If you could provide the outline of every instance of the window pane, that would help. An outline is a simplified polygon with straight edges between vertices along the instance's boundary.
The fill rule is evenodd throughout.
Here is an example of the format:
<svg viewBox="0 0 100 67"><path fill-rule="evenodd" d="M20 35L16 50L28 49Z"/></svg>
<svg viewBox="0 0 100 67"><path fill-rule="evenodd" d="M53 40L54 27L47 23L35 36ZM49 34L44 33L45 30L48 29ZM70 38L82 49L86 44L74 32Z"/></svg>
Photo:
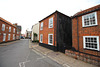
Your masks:
<svg viewBox="0 0 100 67"><path fill-rule="evenodd" d="M49 44L53 44L53 35L51 34L49 34Z"/></svg>
<svg viewBox="0 0 100 67"><path fill-rule="evenodd" d="M89 37L85 37L85 47L89 49L89 48L92 49L97 49L98 48L97 37L91 37L93 36Z"/></svg>
<svg viewBox="0 0 100 67"><path fill-rule="evenodd" d="M52 28L53 26L53 18L50 18L49 21L49 28Z"/></svg>
<svg viewBox="0 0 100 67"><path fill-rule="evenodd" d="M92 26L97 24L96 18L97 20L96 16L95 11L94 13L88 14L81 18L85 21L83 23L85 24L82 26Z"/></svg>

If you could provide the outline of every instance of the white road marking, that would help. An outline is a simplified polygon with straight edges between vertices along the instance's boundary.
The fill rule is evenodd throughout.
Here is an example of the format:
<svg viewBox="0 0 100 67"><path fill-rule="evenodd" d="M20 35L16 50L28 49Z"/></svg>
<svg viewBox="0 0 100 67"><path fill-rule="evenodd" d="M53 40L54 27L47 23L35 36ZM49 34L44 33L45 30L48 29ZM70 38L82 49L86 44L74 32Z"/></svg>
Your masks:
<svg viewBox="0 0 100 67"><path fill-rule="evenodd" d="M42 58L37 58L37 60L36 61L46 58L45 56L40 57Z"/></svg>
<svg viewBox="0 0 100 67"><path fill-rule="evenodd" d="M25 63L30 62L30 60L27 61L18 63L20 64L18 65L21 67L25 67Z"/></svg>
<svg viewBox="0 0 100 67"><path fill-rule="evenodd" d="M21 67L21 63L19 63L19 66Z"/></svg>
<svg viewBox="0 0 100 67"><path fill-rule="evenodd" d="M32 51L33 51L37 54L41 56L43 56L43 55L35 50L32 49Z"/></svg>
<svg viewBox="0 0 100 67"><path fill-rule="evenodd" d="M71 67L69 65L65 64L62 65L65 67Z"/></svg>

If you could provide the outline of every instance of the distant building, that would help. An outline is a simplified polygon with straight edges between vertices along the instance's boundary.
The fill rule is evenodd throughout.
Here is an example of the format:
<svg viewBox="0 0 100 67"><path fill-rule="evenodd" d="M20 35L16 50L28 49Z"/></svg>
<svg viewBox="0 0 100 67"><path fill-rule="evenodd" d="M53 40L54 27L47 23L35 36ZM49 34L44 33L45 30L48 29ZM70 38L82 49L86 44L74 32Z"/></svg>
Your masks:
<svg viewBox="0 0 100 67"><path fill-rule="evenodd" d="M39 40L39 23L38 23L34 25L33 24L31 31L32 29L32 33L31 40L34 41Z"/></svg>
<svg viewBox="0 0 100 67"><path fill-rule="evenodd" d="M17 25L17 23L13 24L15 25L17 29L16 32L16 38L17 40L21 38L21 29L22 29L20 25Z"/></svg>
<svg viewBox="0 0 100 67"><path fill-rule="evenodd" d="M30 39L31 39L31 33L32 35L31 31L27 31L27 29L25 33L25 38Z"/></svg>
<svg viewBox="0 0 100 67"><path fill-rule="evenodd" d="M16 26L15 26L11 23L0 17L0 43L5 42L16 40L16 30L17 30Z"/></svg>

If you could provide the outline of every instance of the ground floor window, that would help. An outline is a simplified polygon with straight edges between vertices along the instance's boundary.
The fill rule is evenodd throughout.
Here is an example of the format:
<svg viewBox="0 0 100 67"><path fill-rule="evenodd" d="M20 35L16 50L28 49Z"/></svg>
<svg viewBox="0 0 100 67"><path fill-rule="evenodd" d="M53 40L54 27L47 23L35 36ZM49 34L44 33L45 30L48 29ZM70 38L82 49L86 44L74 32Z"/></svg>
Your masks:
<svg viewBox="0 0 100 67"><path fill-rule="evenodd" d="M15 40L15 34L13 34L13 40Z"/></svg>
<svg viewBox="0 0 100 67"><path fill-rule="evenodd" d="M8 40L10 40L10 34L8 34Z"/></svg>
<svg viewBox="0 0 100 67"><path fill-rule="evenodd" d="M3 41L7 40L6 39L6 33L3 33Z"/></svg>
<svg viewBox="0 0 100 67"><path fill-rule="evenodd" d="M49 45L53 45L53 34L48 34L48 43Z"/></svg>
<svg viewBox="0 0 100 67"><path fill-rule="evenodd" d="M83 42L84 46L83 47L87 49L98 50L99 50L99 36L83 36Z"/></svg>
<svg viewBox="0 0 100 67"><path fill-rule="evenodd" d="M43 43L43 34L40 34L40 42Z"/></svg>

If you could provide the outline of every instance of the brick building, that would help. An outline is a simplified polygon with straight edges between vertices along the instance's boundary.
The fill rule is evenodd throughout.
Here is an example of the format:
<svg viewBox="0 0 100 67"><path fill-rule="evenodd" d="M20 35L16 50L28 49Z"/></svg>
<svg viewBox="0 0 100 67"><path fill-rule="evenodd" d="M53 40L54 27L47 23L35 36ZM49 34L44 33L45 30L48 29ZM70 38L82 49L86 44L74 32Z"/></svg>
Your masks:
<svg viewBox="0 0 100 67"><path fill-rule="evenodd" d="M12 24L4 19L0 17L0 43L5 42L16 40L16 27Z"/></svg>
<svg viewBox="0 0 100 67"><path fill-rule="evenodd" d="M66 52L67 56L69 52L71 52L74 57L90 63L98 64L98 61L100 65L100 5L96 5L98 6L95 6L91 8L84 10L75 14L72 18L72 45L73 49L72 49L73 51L69 51L68 53L68 50L66 50Z"/></svg>
<svg viewBox="0 0 100 67"><path fill-rule="evenodd" d="M69 49L73 46L70 44L72 44L71 40L72 42L72 32L71 27L72 29L71 22L71 18L62 13L61 13L57 11L55 11L55 12L51 14L45 18L40 21L39 22L39 43L40 41L39 45L43 46L50 49L59 51L64 52L65 52L65 49Z"/></svg>
<svg viewBox="0 0 100 67"><path fill-rule="evenodd" d="M20 25L16 25L18 24L16 23L14 24L12 24L16 26L16 40L19 40L21 37L21 29L22 29Z"/></svg>

